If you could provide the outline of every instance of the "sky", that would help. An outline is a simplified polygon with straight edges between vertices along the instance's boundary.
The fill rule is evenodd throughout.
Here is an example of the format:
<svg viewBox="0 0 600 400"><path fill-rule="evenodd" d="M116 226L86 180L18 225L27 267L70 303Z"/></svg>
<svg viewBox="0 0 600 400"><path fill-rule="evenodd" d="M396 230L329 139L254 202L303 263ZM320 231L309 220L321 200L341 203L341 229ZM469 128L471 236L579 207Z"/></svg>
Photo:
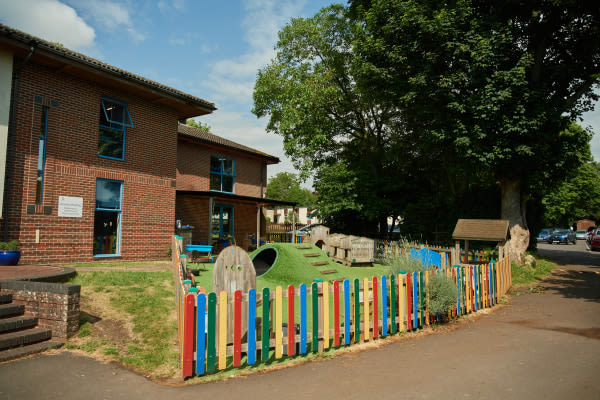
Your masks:
<svg viewBox="0 0 600 400"><path fill-rule="evenodd" d="M265 131L267 118L258 119L251 112L253 105L252 94L258 70L267 65L274 56L278 32L291 18L311 16L334 0L227 0L219 1L195 0L0 0L0 22L46 40L61 43L66 47L120 68L172 87L214 103L218 110L198 119L209 125L214 134L279 157L282 163L268 167L269 178L282 171L295 172L291 163L284 155L282 137ZM595 161L600 161L600 104L596 110L585 114L580 124L596 132L591 144Z"/></svg>

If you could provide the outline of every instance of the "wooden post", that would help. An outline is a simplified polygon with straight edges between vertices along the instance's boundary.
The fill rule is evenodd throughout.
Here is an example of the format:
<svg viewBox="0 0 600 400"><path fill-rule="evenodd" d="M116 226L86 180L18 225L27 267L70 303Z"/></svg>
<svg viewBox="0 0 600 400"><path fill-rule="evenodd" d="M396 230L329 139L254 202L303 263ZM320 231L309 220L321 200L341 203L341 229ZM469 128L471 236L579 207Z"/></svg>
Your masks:
<svg viewBox="0 0 600 400"><path fill-rule="evenodd" d="M467 240L465 240L465 263L468 264L469 264L469 241Z"/></svg>
<svg viewBox="0 0 600 400"><path fill-rule="evenodd" d="M257 216L256 227L257 231L256 236L256 242L257 250L260 246L260 240L261 220L260 215L261 217L261 210L262 206L259 202L257 205Z"/></svg>
<svg viewBox="0 0 600 400"><path fill-rule="evenodd" d="M214 203L214 199L213 197L209 197L209 213L208 217L209 221L208 222L208 231L206 241L207 244L210 245L212 244L211 240L212 232L212 220L214 209L213 211Z"/></svg>

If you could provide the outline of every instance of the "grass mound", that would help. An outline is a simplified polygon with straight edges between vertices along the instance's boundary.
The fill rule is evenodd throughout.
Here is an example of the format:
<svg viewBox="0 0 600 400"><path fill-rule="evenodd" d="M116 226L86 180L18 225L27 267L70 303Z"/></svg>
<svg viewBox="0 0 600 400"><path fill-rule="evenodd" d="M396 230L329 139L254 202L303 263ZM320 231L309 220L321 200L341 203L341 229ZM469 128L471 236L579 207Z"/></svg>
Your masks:
<svg viewBox="0 0 600 400"><path fill-rule="evenodd" d="M272 288L278 286L286 287L289 285L297 286L303 283L308 285L312 283L314 279L322 279L325 281L330 281L340 279L370 278L388 273L386 268L376 264L372 267L347 267L334 262L320 249L313 245L311 249L305 248L297 248L298 245L290 243L274 243L263 246L259 249L250 255L252 259L256 254L269 248L274 248L277 252L277 258L270 269L261 276L257 278L257 288L269 287ZM316 266L311 263L327 260L328 264ZM324 274L320 273L327 270L338 270L334 273ZM312 254L319 254L314 257L305 257L305 254Z"/></svg>

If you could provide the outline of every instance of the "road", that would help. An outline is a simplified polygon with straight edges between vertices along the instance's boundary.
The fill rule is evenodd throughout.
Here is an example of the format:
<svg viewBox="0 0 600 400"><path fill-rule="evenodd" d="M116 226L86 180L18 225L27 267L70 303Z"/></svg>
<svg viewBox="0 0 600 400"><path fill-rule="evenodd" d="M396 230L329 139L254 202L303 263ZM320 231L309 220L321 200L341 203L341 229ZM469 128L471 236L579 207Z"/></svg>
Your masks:
<svg viewBox="0 0 600 400"><path fill-rule="evenodd" d="M445 328L435 334L382 342L378 347L360 352L351 352L326 360L226 381L180 387L162 386L114 365L107 365L63 351L55 355L45 355L0 365L0 399L142 399L149 400L169 398L186 399L210 398L281 399L311 398L328 399L441 399L600 399L600 253L590 253L581 242L576 245L540 245L540 252L557 260L559 268L535 290L521 290L511 297L509 304L484 313L472 320L464 320L454 329Z"/></svg>

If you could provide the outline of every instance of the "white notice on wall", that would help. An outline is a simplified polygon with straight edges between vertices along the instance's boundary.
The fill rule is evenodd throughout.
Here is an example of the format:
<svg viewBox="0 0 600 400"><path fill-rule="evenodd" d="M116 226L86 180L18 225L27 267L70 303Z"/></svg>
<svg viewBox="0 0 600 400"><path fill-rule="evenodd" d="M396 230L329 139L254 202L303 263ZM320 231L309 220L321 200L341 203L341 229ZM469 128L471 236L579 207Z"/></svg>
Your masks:
<svg viewBox="0 0 600 400"><path fill-rule="evenodd" d="M83 203L83 198L79 197L59 196L58 211L58 217L65 217L80 218L82 217Z"/></svg>

